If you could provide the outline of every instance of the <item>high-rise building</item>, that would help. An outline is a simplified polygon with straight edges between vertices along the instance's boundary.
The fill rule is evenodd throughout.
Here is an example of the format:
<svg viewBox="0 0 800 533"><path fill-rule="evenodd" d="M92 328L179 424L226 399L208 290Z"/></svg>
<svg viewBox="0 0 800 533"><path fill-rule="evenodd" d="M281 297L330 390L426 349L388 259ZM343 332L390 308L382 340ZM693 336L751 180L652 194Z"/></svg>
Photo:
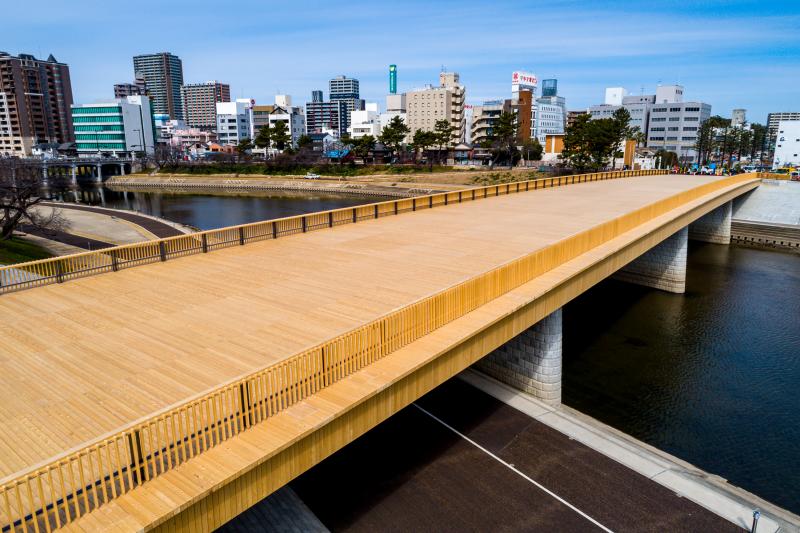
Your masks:
<svg viewBox="0 0 800 533"><path fill-rule="evenodd" d="M252 138L252 113L254 105L254 101L249 99L236 99L235 101L229 102L216 102L217 127L216 125L218 142L223 145L235 145L247 138Z"/></svg>
<svg viewBox="0 0 800 533"><path fill-rule="evenodd" d="M339 101L345 103L346 111L346 115L344 119L345 132L350 124L350 113L353 111L364 110L365 101L360 99L359 86L359 80L348 78L343 74L334 78L329 81L329 98L331 102Z"/></svg>
<svg viewBox="0 0 800 533"><path fill-rule="evenodd" d="M147 95L146 83L144 77L137 77L133 83L120 83L114 85L114 98L124 98L128 96Z"/></svg>
<svg viewBox="0 0 800 533"><path fill-rule="evenodd" d="M428 86L424 88L411 91L406 94L407 110L407 125L411 130L408 138L412 138L414 133L419 130L434 131L436 120L448 120L453 128L452 145L463 142L465 135L466 121L464 112L465 100L465 87L461 85L458 73L452 72L440 72L440 87Z"/></svg>
<svg viewBox="0 0 800 533"><path fill-rule="evenodd" d="M533 136L544 146L547 135L559 135L564 134L566 125L566 115L567 113L565 99L558 95L556 79L550 79L542 81L542 96L536 99L535 111L533 125Z"/></svg>
<svg viewBox="0 0 800 533"><path fill-rule="evenodd" d="M79 154L92 154L109 153L119 155L130 155L136 153L153 153L155 148L155 129L149 97L137 95L98 103L75 105L71 107L72 119L74 124L77 149Z"/></svg>
<svg viewBox="0 0 800 533"><path fill-rule="evenodd" d="M215 81L209 81L204 83L190 84L181 86L181 94L186 124L190 127L210 130L216 128L216 103L221 102L229 102L231 98L229 85Z"/></svg>
<svg viewBox="0 0 800 533"><path fill-rule="evenodd" d="M183 77L182 62L180 58L168 52L141 55L133 57L134 72L136 76L144 78L147 90L152 98L154 113L167 114L172 119L184 119L184 112L181 97L181 87L183 83Z"/></svg>
<svg viewBox="0 0 800 533"><path fill-rule="evenodd" d="M39 60L28 54L21 54L17 57L0 51L0 155L29 156L34 145L41 143L64 143L73 141L72 124L70 108L73 102L69 69L67 65L59 62L51 55L45 60Z"/></svg>

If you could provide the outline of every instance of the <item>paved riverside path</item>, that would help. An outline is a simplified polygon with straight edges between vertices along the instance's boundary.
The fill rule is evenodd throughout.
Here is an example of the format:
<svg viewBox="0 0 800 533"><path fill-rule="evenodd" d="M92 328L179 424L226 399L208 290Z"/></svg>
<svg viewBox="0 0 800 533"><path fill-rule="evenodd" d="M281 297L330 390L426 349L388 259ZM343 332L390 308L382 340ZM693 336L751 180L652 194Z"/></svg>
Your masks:
<svg viewBox="0 0 800 533"><path fill-rule="evenodd" d="M620 532L708 531L712 532L743 531L737 526L641 475L495 399L459 379L452 379L290 483L294 490L330 531L366 532L381 531L543 531L576 532L609 530ZM239 517L257 512L263 502ZM540 483L553 494L544 491L529 481ZM444 425L446 424L474 442L470 442ZM569 503L574 509L558 500L554 495Z"/></svg>
<svg viewBox="0 0 800 533"><path fill-rule="evenodd" d="M255 243L2 295L0 313L4 318L4 333L0 338L0 425L10 429L0 436L0 478L11 475L164 408L335 337L397 309L594 226L719 178L702 176L649 176L588 183L502 196L336 227L328 230Z"/></svg>
<svg viewBox="0 0 800 533"><path fill-rule="evenodd" d="M45 202L41 204L50 207L83 211L98 213L128 221L145 229L154 235L158 238L163 238L175 236L184 235L185 233L171 225L153 218L141 215L134 212L127 212L122 210L108 209L100 207L79 205L75 204L60 202Z"/></svg>

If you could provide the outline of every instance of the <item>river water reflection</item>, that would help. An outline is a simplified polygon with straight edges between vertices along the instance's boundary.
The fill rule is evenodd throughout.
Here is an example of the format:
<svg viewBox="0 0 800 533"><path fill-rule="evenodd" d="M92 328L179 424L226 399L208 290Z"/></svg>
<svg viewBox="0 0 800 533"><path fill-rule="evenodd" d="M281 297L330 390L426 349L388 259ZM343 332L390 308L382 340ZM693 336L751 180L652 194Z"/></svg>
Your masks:
<svg viewBox="0 0 800 533"><path fill-rule="evenodd" d="M257 191L235 192L210 191L201 193L195 192L140 192L113 190L106 187L84 185L77 191L59 191L54 193L55 198L73 202L77 196L79 203L119 209L134 210L191 226L203 230L327 210L380 201L387 198L376 196L284 191Z"/></svg>
<svg viewBox="0 0 800 533"><path fill-rule="evenodd" d="M564 403L641 440L677 456L796 513L800 513L800 255L744 248L690 242L686 295L675 295L610 280L605 281L564 307Z"/></svg>

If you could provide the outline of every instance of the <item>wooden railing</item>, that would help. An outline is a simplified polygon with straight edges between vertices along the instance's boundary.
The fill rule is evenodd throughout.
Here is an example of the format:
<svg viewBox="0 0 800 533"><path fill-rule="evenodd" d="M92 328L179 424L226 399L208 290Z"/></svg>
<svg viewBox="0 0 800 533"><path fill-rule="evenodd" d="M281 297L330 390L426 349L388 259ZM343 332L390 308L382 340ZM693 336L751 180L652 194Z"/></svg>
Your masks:
<svg viewBox="0 0 800 533"><path fill-rule="evenodd" d="M594 181L644 175L663 174L667 171L650 170L646 171L621 171L547 178L440 193L412 198L400 199L235 226L102 249L94 251L0 267L0 294L22 289L62 282L90 275L116 271L138 265L162 261L187 255L205 253L222 248L322 229L350 223L466 201L531 190Z"/></svg>
<svg viewBox="0 0 800 533"><path fill-rule="evenodd" d="M229 382L176 406L171 407L96 441L52 459L45 465L0 481L0 531L48 531L68 523L276 414L330 385L556 267L640 225L696 199L724 188L754 180L758 176L751 174L723 178L680 193L589 229L422 299L283 361Z"/></svg>

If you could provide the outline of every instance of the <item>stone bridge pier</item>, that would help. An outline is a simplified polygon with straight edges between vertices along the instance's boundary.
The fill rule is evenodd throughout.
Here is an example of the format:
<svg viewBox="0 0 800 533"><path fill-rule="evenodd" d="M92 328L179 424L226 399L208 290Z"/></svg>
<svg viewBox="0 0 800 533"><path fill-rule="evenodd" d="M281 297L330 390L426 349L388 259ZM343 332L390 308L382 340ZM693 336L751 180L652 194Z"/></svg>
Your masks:
<svg viewBox="0 0 800 533"><path fill-rule="evenodd" d="M731 238L732 201L729 201L705 215L689 225L689 239L705 242L720 244L730 244Z"/></svg>
<svg viewBox="0 0 800 533"><path fill-rule="evenodd" d="M504 383L527 393L547 403L556 406L561 403L562 380L562 310L558 309L486 356L474 365L480 371Z"/></svg>

